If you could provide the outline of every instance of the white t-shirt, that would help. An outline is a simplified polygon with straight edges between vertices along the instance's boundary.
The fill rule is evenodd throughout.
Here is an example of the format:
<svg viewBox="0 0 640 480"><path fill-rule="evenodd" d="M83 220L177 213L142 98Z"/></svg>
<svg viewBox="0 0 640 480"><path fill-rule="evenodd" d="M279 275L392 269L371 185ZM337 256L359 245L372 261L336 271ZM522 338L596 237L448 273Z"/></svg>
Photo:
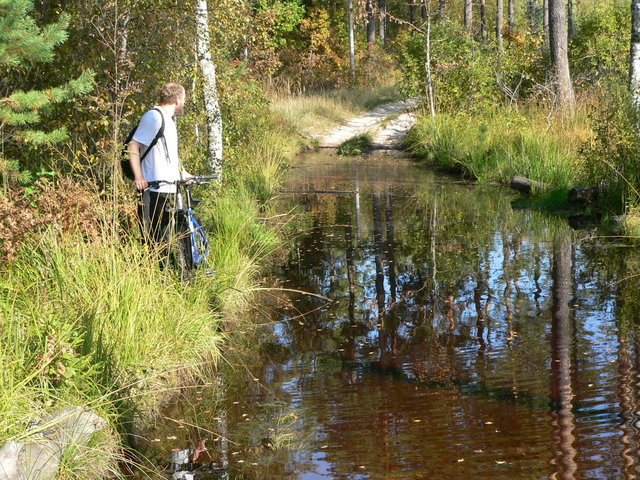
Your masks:
<svg viewBox="0 0 640 480"><path fill-rule="evenodd" d="M164 180L169 181L175 181L180 179L180 165L178 153L178 140L176 124L163 108L155 106L161 111L165 121L164 136L159 139L142 163L142 171L144 178L148 181ZM163 124L161 114L156 110L150 110L144 114L132 139L148 148ZM158 189L152 187L152 191L167 193L173 193L177 190L175 185L161 185ZM139 153L143 155L146 148Z"/></svg>

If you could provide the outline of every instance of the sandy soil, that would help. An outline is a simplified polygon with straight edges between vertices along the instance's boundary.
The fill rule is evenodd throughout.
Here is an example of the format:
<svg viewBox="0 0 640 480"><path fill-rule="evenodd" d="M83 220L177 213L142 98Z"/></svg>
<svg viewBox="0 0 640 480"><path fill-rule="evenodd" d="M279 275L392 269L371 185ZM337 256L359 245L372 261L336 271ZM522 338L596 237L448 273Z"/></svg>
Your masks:
<svg viewBox="0 0 640 480"><path fill-rule="evenodd" d="M320 139L320 147L331 148L337 147L345 141L358 135L368 132L373 135L373 149L393 149L398 145L415 122L416 118L413 112L418 104L417 99L409 99L381 105L372 110L352 119L344 125L338 127L328 134ZM392 119L385 121L392 115Z"/></svg>

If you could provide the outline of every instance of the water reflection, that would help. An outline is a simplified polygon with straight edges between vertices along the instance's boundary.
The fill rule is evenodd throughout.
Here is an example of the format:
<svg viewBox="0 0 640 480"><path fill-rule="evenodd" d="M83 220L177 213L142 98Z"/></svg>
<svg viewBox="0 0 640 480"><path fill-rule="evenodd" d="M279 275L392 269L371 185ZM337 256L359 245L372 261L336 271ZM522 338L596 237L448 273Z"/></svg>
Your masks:
<svg viewBox="0 0 640 480"><path fill-rule="evenodd" d="M472 186L420 170L405 161L384 157L345 163L335 157L315 157L291 174L289 190L322 192L282 196L282 210L298 209L299 228L291 258L273 270L286 287L308 291L332 299L289 294L290 307L276 310L278 323L260 333L260 352L227 374L224 408L229 439L229 478L337 479L528 478L637 478L639 378L640 359L635 321L639 310L636 278L626 278L640 267L639 255L603 239L585 241L589 231L573 232L564 219L532 211L513 211L509 192ZM220 429L220 424L205 418L192 422L200 428ZM182 402L194 411L194 400L187 395Z"/></svg>

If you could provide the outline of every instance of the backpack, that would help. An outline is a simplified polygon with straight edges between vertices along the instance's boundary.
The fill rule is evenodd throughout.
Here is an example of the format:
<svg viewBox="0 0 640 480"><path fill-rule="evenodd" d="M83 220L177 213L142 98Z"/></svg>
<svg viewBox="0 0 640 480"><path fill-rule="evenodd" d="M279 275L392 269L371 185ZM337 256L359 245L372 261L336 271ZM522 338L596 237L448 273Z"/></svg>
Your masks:
<svg viewBox="0 0 640 480"><path fill-rule="evenodd" d="M128 134L123 144L123 158L121 160L121 169L125 177L130 180L134 180L134 174L128 156L128 146L132 139L139 125L139 122ZM156 135L141 157L140 159L141 167L143 161L147 155L157 143L164 135L165 121L164 116L160 110L156 107L152 108L160 113L162 121L161 126Z"/></svg>

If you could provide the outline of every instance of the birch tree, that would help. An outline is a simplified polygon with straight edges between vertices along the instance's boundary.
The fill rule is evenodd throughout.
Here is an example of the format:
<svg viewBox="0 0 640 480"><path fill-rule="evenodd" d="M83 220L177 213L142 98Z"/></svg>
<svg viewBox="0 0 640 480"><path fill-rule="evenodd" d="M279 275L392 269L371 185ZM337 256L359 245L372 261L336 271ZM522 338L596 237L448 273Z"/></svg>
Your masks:
<svg viewBox="0 0 640 480"><path fill-rule="evenodd" d="M473 27L473 0L465 0L464 9L464 26L467 31L471 31Z"/></svg>
<svg viewBox="0 0 640 480"><path fill-rule="evenodd" d="M426 17L425 48L425 66L426 88L426 95L429 108L432 118L435 118L436 113L435 106L435 101L434 88L431 64L431 11L430 0L423 0L423 12Z"/></svg>
<svg viewBox="0 0 640 480"><path fill-rule="evenodd" d="M496 39L498 48L498 52L501 53L503 49L503 35L502 33L504 17L504 5L503 0L496 0Z"/></svg>
<svg viewBox="0 0 640 480"><path fill-rule="evenodd" d="M636 109L640 109L640 0L632 0L631 8L632 12L632 28L631 37L630 60L630 86L633 104Z"/></svg>
<svg viewBox="0 0 640 480"><path fill-rule="evenodd" d="M355 54L355 42L354 21L353 0L348 0L348 13L349 35L349 44L350 66L350 72L353 80L355 78L356 71Z"/></svg>
<svg viewBox="0 0 640 480"><path fill-rule="evenodd" d="M575 97L570 74L568 56L568 42L567 21L565 0L548 0L549 8L549 33L553 83L556 96L556 100L560 110L567 111L572 111L575 105Z"/></svg>
<svg viewBox="0 0 640 480"><path fill-rule="evenodd" d="M386 23L387 17L386 19L387 7L386 0L379 0L379 35L382 46L386 46Z"/></svg>
<svg viewBox="0 0 640 480"><path fill-rule="evenodd" d="M206 0L196 0L197 53L203 80L203 93L208 132L209 148L208 164L213 174L219 177L218 182L222 181L223 146L222 141L222 120L217 90L215 65L212 60L210 49L210 41L208 17L208 8Z"/></svg>
<svg viewBox="0 0 640 480"><path fill-rule="evenodd" d="M508 0L508 5L509 27L511 30L515 29L515 0Z"/></svg>

